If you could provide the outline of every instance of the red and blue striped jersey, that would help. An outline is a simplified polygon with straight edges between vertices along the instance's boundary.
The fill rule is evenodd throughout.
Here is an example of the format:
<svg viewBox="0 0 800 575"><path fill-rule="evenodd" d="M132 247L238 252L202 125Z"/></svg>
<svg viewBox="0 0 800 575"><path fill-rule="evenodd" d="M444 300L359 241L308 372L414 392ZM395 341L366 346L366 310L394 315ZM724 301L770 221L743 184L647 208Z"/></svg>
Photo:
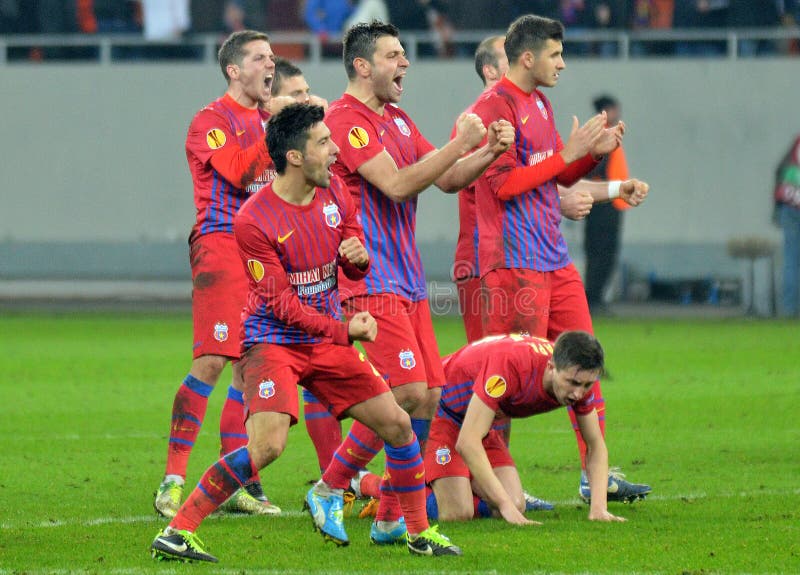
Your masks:
<svg viewBox="0 0 800 575"><path fill-rule="evenodd" d="M422 135L406 113L394 105L386 104L382 117L352 96L346 94L329 106L325 120L340 151L336 162L332 167L333 172L343 178L353 196L359 211L371 260L370 272L362 282L353 282L342 278L342 289L349 296L368 294L393 293L412 301L418 301L427 297L425 276L415 238L417 198L396 203L361 176L357 169L385 149L394 160L398 169L414 164L436 148Z"/></svg>
<svg viewBox="0 0 800 575"><path fill-rule="evenodd" d="M455 281L479 277L478 252L478 227L475 206L475 189L473 183L458 192L459 231L455 251L453 267L451 273L451 279ZM451 132L451 139L455 137L457 130L455 125ZM469 113L473 111L471 106L466 109L464 113Z"/></svg>
<svg viewBox="0 0 800 575"><path fill-rule="evenodd" d="M543 378L547 362L552 356L553 346L548 340L521 334L490 336L463 347L455 353L444 358L443 363L447 384L443 387L437 417L444 417L461 427L468 405L474 395L493 410L513 418L521 418L551 411L563 406L544 389ZM588 393L572 407L578 415L589 414L593 409L593 393Z"/></svg>
<svg viewBox="0 0 800 575"><path fill-rule="evenodd" d="M234 225L239 254L246 268L249 281L249 293L244 311L241 339L244 350L257 343L287 344L331 342L348 346L347 325L342 322L337 276L340 268L352 279L362 278L370 268L360 270L346 260L339 260L338 247L344 239L355 236L363 242L363 231L357 220L356 208L343 182L334 175L328 188L316 188L313 200L307 205L299 206L285 201L274 193L271 183L261 189L246 202L237 215Z"/></svg>
<svg viewBox="0 0 800 575"><path fill-rule="evenodd" d="M216 232L233 233L233 219L246 199L253 193L271 181L275 177L274 166L264 143L266 121L269 116L263 111L243 107L226 94L198 112L190 123L185 146L187 159L193 182L196 220L192 230L192 237ZM264 150L257 152L250 162L242 163L231 162L229 177L231 173L236 174L235 181L229 180L212 166L212 156L223 154L230 159L235 152L248 149L256 145Z"/></svg>
<svg viewBox="0 0 800 575"><path fill-rule="evenodd" d="M516 128L515 145L494 162L476 182L476 208L480 241L479 246L480 276L499 268L521 268L542 271L550 271L567 266L570 262L567 246L559 227L561 220L559 195L555 178L527 192L502 202L496 195L496 191L515 168L535 165L560 151L564 146L556 129L552 107L547 98L538 90L527 94L505 77L494 86L483 93L472 107L488 127L491 122L501 119L507 120Z"/></svg>

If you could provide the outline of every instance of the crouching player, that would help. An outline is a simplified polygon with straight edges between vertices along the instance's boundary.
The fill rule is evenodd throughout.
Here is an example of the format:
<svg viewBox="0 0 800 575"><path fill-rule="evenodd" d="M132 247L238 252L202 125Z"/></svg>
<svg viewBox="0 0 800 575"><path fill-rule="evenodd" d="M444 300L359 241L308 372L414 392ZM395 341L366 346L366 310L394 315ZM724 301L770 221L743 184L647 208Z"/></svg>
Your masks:
<svg viewBox="0 0 800 575"><path fill-rule="evenodd" d="M290 426L297 422L298 405L297 383L310 390L337 417L351 416L374 430L386 443L387 467L392 466L391 488L397 490L403 511L411 515L425 507L423 462L407 413L397 405L386 383L352 345L352 341L375 341L377 322L368 312L356 313L347 324L342 323L337 284L338 268L354 280L365 276L370 264L353 200L341 181L328 173L338 151L323 121L323 108L294 103L270 119L267 130L267 145L278 175L244 204L234 221L234 232L241 257L249 275L249 292L242 323L242 369L245 391L247 446L231 452L212 465L170 523L153 541L151 548L154 558L217 562L217 558L205 551L195 532L200 523L257 472L275 460L284 449ZM315 526L339 545L348 544L341 521L341 493L324 494L319 488L310 503ZM440 551L445 540L448 554L460 554L460 550L427 525L409 534L408 549Z"/></svg>
<svg viewBox="0 0 800 575"><path fill-rule="evenodd" d="M428 502L429 515L445 520L467 520L477 516L498 514L510 523L523 525L538 524L523 516L525 501L519 475L509 451L499 432L491 428L497 417L523 418L570 405L575 411L580 429L587 444L587 471L593 496L590 503L589 520L625 521L607 511L608 453L593 404L592 388L603 372L604 354L599 342L590 334L579 330L561 333L554 345L547 340L526 335L490 336L465 347L443 360L447 384L443 389L439 408L432 425L425 455L426 476L433 490Z"/></svg>

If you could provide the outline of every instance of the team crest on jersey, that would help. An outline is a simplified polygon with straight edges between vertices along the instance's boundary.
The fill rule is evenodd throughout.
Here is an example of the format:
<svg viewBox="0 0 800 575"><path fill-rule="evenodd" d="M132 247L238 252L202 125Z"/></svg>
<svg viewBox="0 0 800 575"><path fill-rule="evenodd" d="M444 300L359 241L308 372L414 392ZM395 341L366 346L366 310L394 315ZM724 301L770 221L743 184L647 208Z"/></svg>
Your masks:
<svg viewBox="0 0 800 575"><path fill-rule="evenodd" d="M341 221L341 216L339 210L338 205L334 203L330 203L323 206L323 212L325 216L325 221L328 226L332 228L336 228L340 225Z"/></svg>
<svg viewBox="0 0 800 575"><path fill-rule="evenodd" d="M275 384L273 380L268 379L259 383L258 390L258 396L264 399L269 399L275 395Z"/></svg>
<svg viewBox="0 0 800 575"><path fill-rule="evenodd" d="M413 351L409 350L404 350L399 353L400 365L403 368L409 370L416 366L416 362L415 357Z"/></svg>
<svg viewBox="0 0 800 575"><path fill-rule="evenodd" d="M263 264L257 260L253 259L249 259L247 262L247 268L253 278L257 283L261 281L265 274L265 270Z"/></svg>
<svg viewBox="0 0 800 575"><path fill-rule="evenodd" d="M223 322L217 322L214 326L214 331L213 335L216 340L220 342L224 342L228 339L229 333L229 329L227 324Z"/></svg>
<svg viewBox="0 0 800 575"><path fill-rule="evenodd" d="M436 450L435 454L436 458L436 462L441 465L447 465L451 460L451 450L447 447L443 447Z"/></svg>
<svg viewBox="0 0 800 575"><path fill-rule="evenodd" d="M506 380L501 376L497 375L493 375L487 379L484 387L487 395L495 399L501 397L505 392L507 388Z"/></svg>
<svg viewBox="0 0 800 575"><path fill-rule="evenodd" d="M207 143L210 149L215 150L222 148L226 142L226 138L225 133L221 130L216 128L212 128L206 135Z"/></svg>
<svg viewBox="0 0 800 575"><path fill-rule="evenodd" d="M395 117L394 122L398 128L401 133L407 137L411 135L411 131L409 127L402 117Z"/></svg>
<svg viewBox="0 0 800 575"><path fill-rule="evenodd" d="M353 126L348 133L348 140L350 144L353 148L359 149L364 147L369 144L369 136L365 129L357 126Z"/></svg>
<svg viewBox="0 0 800 575"><path fill-rule="evenodd" d="M548 119L548 115L547 110L542 100L537 98L537 105L544 119L546 120Z"/></svg>

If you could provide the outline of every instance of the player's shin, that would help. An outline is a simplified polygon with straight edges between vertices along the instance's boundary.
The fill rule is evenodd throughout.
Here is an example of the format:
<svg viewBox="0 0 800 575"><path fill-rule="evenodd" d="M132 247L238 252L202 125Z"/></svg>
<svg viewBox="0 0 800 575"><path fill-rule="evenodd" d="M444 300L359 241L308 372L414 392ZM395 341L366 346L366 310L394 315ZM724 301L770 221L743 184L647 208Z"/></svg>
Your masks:
<svg viewBox="0 0 800 575"><path fill-rule="evenodd" d="M419 444L415 436L410 443L397 447L386 444L386 476L400 504L404 515L409 535L413 536L426 530L429 526L426 513L425 480L424 466L419 448Z"/></svg>
<svg viewBox="0 0 800 575"><path fill-rule="evenodd" d="M332 488L343 489L348 487L352 478L357 474L359 470L369 463L383 446L383 442L373 430L356 420L352 426L350 432L334 454L327 468L322 475L323 482Z"/></svg>

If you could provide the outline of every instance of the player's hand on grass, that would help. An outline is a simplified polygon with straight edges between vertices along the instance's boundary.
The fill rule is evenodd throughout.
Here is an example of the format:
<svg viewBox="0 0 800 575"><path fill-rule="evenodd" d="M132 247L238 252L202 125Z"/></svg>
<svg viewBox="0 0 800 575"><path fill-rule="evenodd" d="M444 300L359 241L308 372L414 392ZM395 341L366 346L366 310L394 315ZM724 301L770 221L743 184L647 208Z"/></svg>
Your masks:
<svg viewBox="0 0 800 575"><path fill-rule="evenodd" d="M573 124L570 136L560 153L567 164L579 159L589 153L596 139L600 136L604 129L606 118L605 111L594 116L580 127L577 116L573 116Z"/></svg>
<svg viewBox="0 0 800 575"><path fill-rule="evenodd" d="M462 113L459 117L456 124L456 135L454 139L461 143L462 147L462 156L480 144L486 134L487 130L479 116L473 113Z"/></svg>
<svg viewBox="0 0 800 575"><path fill-rule="evenodd" d="M581 191L574 189L560 189L561 213L565 217L572 220L580 220L586 217L589 213L593 204L592 194L587 191Z"/></svg>
<svg viewBox="0 0 800 575"><path fill-rule="evenodd" d="M639 206L646 198L649 191L649 184L634 178L621 182L619 190L621 199L622 199L631 206Z"/></svg>
<svg viewBox="0 0 800 575"><path fill-rule="evenodd" d="M503 519L512 524L517 525L542 525L541 522L531 520L525 517L517 508L514 504L509 501L506 505L501 505L498 510Z"/></svg>
<svg viewBox="0 0 800 575"><path fill-rule="evenodd" d="M590 510L589 517L590 521L617 522L624 522L627 520L625 518L613 515L606 510Z"/></svg>
<svg viewBox="0 0 800 575"><path fill-rule="evenodd" d="M338 250L339 256L346 259L351 263L360 269L364 269L369 262L369 256L367 251L358 238L354 236L344 239L340 244Z"/></svg>
<svg viewBox="0 0 800 575"><path fill-rule="evenodd" d="M356 313L348 324L348 336L351 341L365 341L372 342L376 339L378 328L375 318L367 311Z"/></svg>
<svg viewBox="0 0 800 575"><path fill-rule="evenodd" d="M502 119L491 123L488 129L488 143L491 151L495 157L499 157L513 145L515 140L515 129L511 123Z"/></svg>

